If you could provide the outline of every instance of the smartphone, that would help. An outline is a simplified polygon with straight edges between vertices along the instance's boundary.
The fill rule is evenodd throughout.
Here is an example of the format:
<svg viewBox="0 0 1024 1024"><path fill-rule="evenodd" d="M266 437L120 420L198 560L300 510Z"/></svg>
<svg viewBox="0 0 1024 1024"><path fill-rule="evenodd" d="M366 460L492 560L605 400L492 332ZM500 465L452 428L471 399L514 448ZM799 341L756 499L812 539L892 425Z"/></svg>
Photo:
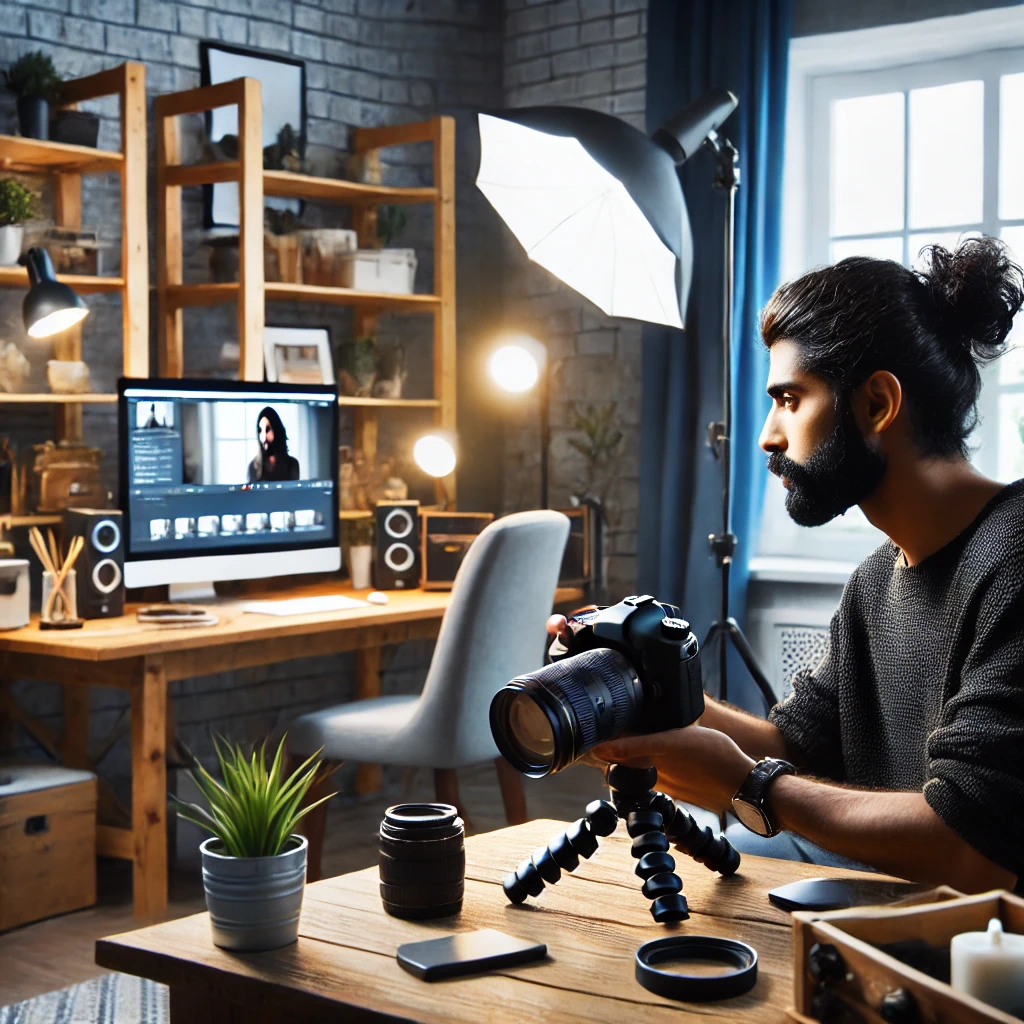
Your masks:
<svg viewBox="0 0 1024 1024"><path fill-rule="evenodd" d="M770 891L768 895L770 902L780 909L791 912L797 910L822 911L860 906L888 904L934 887L926 884L877 879L838 878L811 878L787 884Z"/></svg>
<svg viewBox="0 0 1024 1024"><path fill-rule="evenodd" d="M522 964L544 958L547 954L546 944L519 939L492 929L485 929L473 932L459 933L428 940L404 944L397 949L397 960L404 969L423 980L431 981Z"/></svg>

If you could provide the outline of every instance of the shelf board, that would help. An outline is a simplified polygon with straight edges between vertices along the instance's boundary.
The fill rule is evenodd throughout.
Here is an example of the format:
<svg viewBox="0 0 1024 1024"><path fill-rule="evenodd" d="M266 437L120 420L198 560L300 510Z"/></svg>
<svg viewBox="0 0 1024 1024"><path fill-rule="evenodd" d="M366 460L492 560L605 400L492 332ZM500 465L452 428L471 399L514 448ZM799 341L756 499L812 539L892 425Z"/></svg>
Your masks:
<svg viewBox="0 0 1024 1024"><path fill-rule="evenodd" d="M7 171L46 173L54 172L83 173L119 173L124 165L123 153L50 141L30 139L18 136L0 135L0 168Z"/></svg>
<svg viewBox="0 0 1024 1024"><path fill-rule="evenodd" d="M0 393L0 404L115 404L119 398L117 394L92 393L74 394L34 393Z"/></svg>
<svg viewBox="0 0 1024 1024"><path fill-rule="evenodd" d="M346 520L369 518L374 514L372 510L339 510L339 519Z"/></svg>
<svg viewBox="0 0 1024 1024"><path fill-rule="evenodd" d="M432 310L440 306L440 301L436 296L420 294L404 295L358 291L351 289L273 282L267 282L264 287L265 299L280 301L312 301L325 303L386 309ZM168 307L175 308L216 305L237 300L239 286L238 282L171 285L165 290Z"/></svg>
<svg viewBox="0 0 1024 1024"><path fill-rule="evenodd" d="M410 204L436 202L439 192L434 187L422 187L408 188L366 184L339 179L319 177L285 171L264 170L264 194L270 196L278 196L363 205L383 203L392 204Z"/></svg>
<svg viewBox="0 0 1024 1024"><path fill-rule="evenodd" d="M59 514L14 515L10 514L0 515L0 528L5 530L20 527L25 527L51 525L57 525L63 523L63 515Z"/></svg>
<svg viewBox="0 0 1024 1024"><path fill-rule="evenodd" d="M344 396L339 395L338 404L342 406L389 408L439 408L441 404L440 400L434 399L389 399L366 397Z"/></svg>
<svg viewBox="0 0 1024 1024"><path fill-rule="evenodd" d="M122 277L57 274L57 280L70 286L79 294L119 292L124 289L124 281ZM26 269L20 266L2 266L0 270L0 287L13 287L28 288L28 277Z"/></svg>
<svg viewBox="0 0 1024 1024"><path fill-rule="evenodd" d="M165 183L170 186L193 186L238 181L240 173L238 160L185 165L169 165L165 172Z"/></svg>

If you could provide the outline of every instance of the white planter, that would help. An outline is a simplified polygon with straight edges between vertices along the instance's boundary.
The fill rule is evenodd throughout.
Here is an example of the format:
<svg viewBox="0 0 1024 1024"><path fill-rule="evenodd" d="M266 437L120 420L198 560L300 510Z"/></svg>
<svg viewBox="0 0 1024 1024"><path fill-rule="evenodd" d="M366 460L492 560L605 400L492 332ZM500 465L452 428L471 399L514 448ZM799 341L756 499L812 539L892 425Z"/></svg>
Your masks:
<svg viewBox="0 0 1024 1024"><path fill-rule="evenodd" d="M12 266L16 265L21 254L23 238L23 225L8 225L0 228L0 266Z"/></svg>
<svg viewBox="0 0 1024 1024"><path fill-rule="evenodd" d="M371 570L373 549L372 545L359 545L349 547L349 570L353 589L365 589L371 587Z"/></svg>
<svg viewBox="0 0 1024 1024"><path fill-rule="evenodd" d="M341 286L361 291L396 294L413 294L417 262L415 251L410 249L384 249L380 250L360 250L354 253L343 253L338 256L341 272Z"/></svg>

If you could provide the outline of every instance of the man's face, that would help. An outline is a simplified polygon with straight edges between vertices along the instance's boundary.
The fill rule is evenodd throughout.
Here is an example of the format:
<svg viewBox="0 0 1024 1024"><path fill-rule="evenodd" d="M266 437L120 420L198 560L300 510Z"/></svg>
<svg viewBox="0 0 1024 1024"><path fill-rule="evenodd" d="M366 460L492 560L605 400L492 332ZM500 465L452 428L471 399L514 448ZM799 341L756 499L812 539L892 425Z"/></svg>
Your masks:
<svg viewBox="0 0 1024 1024"><path fill-rule="evenodd" d="M770 369L767 390L773 403L759 439L760 447L769 454L768 469L781 478L787 490L786 509L793 520L804 527L822 525L868 498L878 486L885 474L886 460L883 453L869 445L859 430L850 403L844 400L837 411L834 393L828 381L800 369L798 346L784 339L770 348Z"/></svg>
<svg viewBox="0 0 1024 1024"><path fill-rule="evenodd" d="M274 431L268 419L264 417L258 422L258 434L261 447L264 452L269 452L274 442Z"/></svg>

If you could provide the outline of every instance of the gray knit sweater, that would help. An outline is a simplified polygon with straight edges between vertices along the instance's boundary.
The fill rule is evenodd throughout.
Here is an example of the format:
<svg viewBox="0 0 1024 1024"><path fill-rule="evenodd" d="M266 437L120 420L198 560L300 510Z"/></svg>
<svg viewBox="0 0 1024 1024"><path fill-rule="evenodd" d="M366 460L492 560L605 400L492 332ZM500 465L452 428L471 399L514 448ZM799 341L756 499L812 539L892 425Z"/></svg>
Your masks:
<svg viewBox="0 0 1024 1024"><path fill-rule="evenodd" d="M1018 875L1018 887L1024 884L1024 479L1002 489L963 533L915 566L907 567L898 548L888 540L861 564L850 578L831 624L829 647L816 669L796 674L792 695L769 713L803 768L820 777L857 786L900 791L922 791L931 807L951 829L991 860Z"/></svg>

